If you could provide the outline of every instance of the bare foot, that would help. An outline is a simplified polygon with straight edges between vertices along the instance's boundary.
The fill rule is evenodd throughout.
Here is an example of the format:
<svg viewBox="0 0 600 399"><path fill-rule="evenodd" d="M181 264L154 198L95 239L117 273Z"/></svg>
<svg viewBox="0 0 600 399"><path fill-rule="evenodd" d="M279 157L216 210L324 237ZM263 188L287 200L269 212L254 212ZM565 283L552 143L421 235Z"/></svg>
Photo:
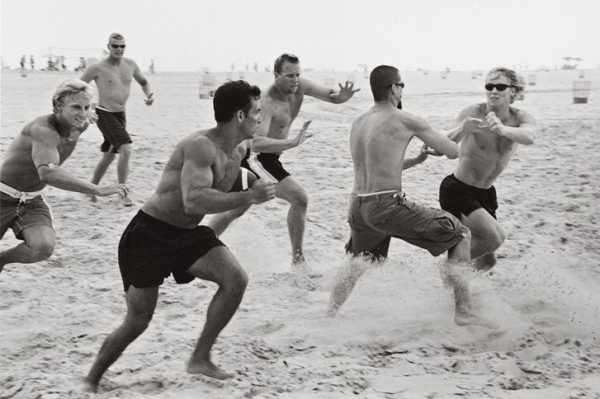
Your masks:
<svg viewBox="0 0 600 399"><path fill-rule="evenodd" d="M336 316L339 309L339 306L331 304L328 308L326 312L326 316L332 318L333 318Z"/></svg>
<svg viewBox="0 0 600 399"><path fill-rule="evenodd" d="M98 385L91 382L86 378L83 378L82 381L82 390L83 392L92 393L97 393Z"/></svg>
<svg viewBox="0 0 600 399"><path fill-rule="evenodd" d="M499 325L492 321L488 319L478 315L469 310L461 310L457 308L455 312L455 316L454 320L457 325L462 326L478 326L487 328L492 329L498 329Z"/></svg>
<svg viewBox="0 0 600 399"><path fill-rule="evenodd" d="M89 200L93 203L96 203L98 201L96 195L90 194L87 195L87 196Z"/></svg>
<svg viewBox="0 0 600 399"><path fill-rule="evenodd" d="M318 288L318 284L309 277L309 275L302 273L298 273L296 274L292 274L290 284L298 288L303 289L310 291L314 291Z"/></svg>
<svg viewBox="0 0 600 399"><path fill-rule="evenodd" d="M317 278L322 277L322 274L314 271L312 269L307 263L303 256L295 257L291 264L291 268L294 273L301 274L310 278Z"/></svg>
<svg viewBox="0 0 600 399"><path fill-rule="evenodd" d="M126 197L123 197L121 201L122 201L123 206L128 207L133 206L134 203L133 202L129 196L124 196Z"/></svg>
<svg viewBox="0 0 600 399"><path fill-rule="evenodd" d="M210 361L194 361L190 360L188 364L187 369L188 373L193 374L202 374L216 379L223 380L231 378L235 375L234 374L226 372L215 365Z"/></svg>

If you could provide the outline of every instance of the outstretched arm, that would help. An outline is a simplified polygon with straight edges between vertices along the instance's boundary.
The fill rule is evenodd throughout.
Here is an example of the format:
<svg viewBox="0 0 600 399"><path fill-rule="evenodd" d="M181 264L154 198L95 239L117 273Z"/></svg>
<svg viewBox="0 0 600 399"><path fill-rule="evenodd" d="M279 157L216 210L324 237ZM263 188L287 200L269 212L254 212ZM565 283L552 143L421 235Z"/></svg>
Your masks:
<svg viewBox="0 0 600 399"><path fill-rule="evenodd" d="M523 111L519 111L518 116L520 122L519 127L513 127L504 125L493 111L486 115L486 121L489 125L491 131L501 136L509 139L519 144L530 145L534 143L534 139L536 128L536 123L533 117Z"/></svg>
<svg viewBox="0 0 600 399"><path fill-rule="evenodd" d="M44 127L37 127L32 132L32 151L31 156L41 181L47 184L64 190L102 196L120 193L124 195L125 186L121 187L117 185L104 187L100 187L80 179L74 177L59 165L60 159L58 148L58 136L56 132Z"/></svg>
<svg viewBox="0 0 600 399"><path fill-rule="evenodd" d="M354 94L361 89L354 89L354 82L346 81L344 85L339 84L339 90L337 93L335 90L318 85L306 79L301 79L301 83L304 89L305 94L331 103L340 104L349 100Z"/></svg>
<svg viewBox="0 0 600 399"><path fill-rule="evenodd" d="M436 131L423 119L413 115L405 122L414 133L418 137L428 146L432 148L438 153L446 156L451 159L457 158L459 154L459 145L444 135Z"/></svg>
<svg viewBox="0 0 600 399"><path fill-rule="evenodd" d="M268 102L266 100L263 104L261 118L261 122L257 127L257 131L252 141L251 149L255 152L279 153L298 146L311 136L307 131L310 121L304 123L303 127L295 137L281 139L268 137L268 134L272 123L273 115Z"/></svg>

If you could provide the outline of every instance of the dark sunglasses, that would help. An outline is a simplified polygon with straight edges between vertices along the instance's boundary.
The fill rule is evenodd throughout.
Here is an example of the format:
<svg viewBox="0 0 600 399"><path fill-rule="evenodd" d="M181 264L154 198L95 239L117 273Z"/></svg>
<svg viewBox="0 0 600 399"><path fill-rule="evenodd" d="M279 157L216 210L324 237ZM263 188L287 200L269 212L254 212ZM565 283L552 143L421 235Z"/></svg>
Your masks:
<svg viewBox="0 0 600 399"><path fill-rule="evenodd" d="M111 44L111 46L110 44L111 48L116 49L121 48L123 49L127 46L125 45Z"/></svg>
<svg viewBox="0 0 600 399"><path fill-rule="evenodd" d="M404 82L400 82L398 83L394 83L388 86L388 87L395 86L402 88L405 88L405 84Z"/></svg>
<svg viewBox="0 0 600 399"><path fill-rule="evenodd" d="M513 87L512 85L500 84L491 84L489 83L485 85L485 89L488 91L492 91L494 88L498 91L503 91L507 89L509 87Z"/></svg>

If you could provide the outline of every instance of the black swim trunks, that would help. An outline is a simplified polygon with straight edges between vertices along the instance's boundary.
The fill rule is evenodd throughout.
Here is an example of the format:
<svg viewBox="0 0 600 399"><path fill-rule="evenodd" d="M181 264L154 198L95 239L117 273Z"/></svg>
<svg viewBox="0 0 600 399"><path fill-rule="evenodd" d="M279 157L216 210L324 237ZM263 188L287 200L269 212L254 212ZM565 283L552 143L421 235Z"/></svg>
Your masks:
<svg viewBox="0 0 600 399"><path fill-rule="evenodd" d="M110 112L102 109L96 108L96 112L98 116L97 125L105 139L100 148L102 152L107 152L118 153L120 145L132 143L131 137L126 130L126 117L124 112Z"/></svg>
<svg viewBox="0 0 600 399"><path fill-rule="evenodd" d="M178 284L190 283L195 278L186 270L213 248L224 245L216 236L211 228L201 225L191 229L185 229L166 223L151 216L140 210L131 221L123 233L119 245L119 264L125 291L132 285L138 288L153 287L161 285L165 278L172 274Z"/></svg>
<svg viewBox="0 0 600 399"><path fill-rule="evenodd" d="M442 181L439 191L439 200L441 208L451 213L458 218L461 219L461 214L467 216L477 209L483 208L492 216L496 219L496 211L498 207L496 191L493 185L488 189L484 189L472 186L464 183L451 174Z"/></svg>
<svg viewBox="0 0 600 399"><path fill-rule="evenodd" d="M291 174L288 171L284 169L279 159L280 155L272 153L259 153L255 155L254 159L253 168L249 163L249 156L247 155L242 161L241 166L245 167L251 171L260 178L261 175L266 175L274 181L280 182ZM259 168L262 170L254 170Z"/></svg>

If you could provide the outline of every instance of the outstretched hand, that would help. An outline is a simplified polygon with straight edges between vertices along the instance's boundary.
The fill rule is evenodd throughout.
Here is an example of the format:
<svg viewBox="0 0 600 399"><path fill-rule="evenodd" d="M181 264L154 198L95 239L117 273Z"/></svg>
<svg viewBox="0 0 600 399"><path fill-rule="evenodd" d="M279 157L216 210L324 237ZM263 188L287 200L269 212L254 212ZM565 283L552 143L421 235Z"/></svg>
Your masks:
<svg viewBox="0 0 600 399"><path fill-rule="evenodd" d="M485 122L484 120L478 118L470 117L466 117L462 122L462 126L463 130L472 131L474 131L481 128L487 128L488 126Z"/></svg>
<svg viewBox="0 0 600 399"><path fill-rule="evenodd" d="M350 81L345 81L345 83L343 87L341 83L337 83L340 89L338 93L331 93L330 96L335 99L341 102L344 102L351 98L356 92L360 91L360 87L359 89L353 89L354 87L354 83Z"/></svg>
<svg viewBox="0 0 600 399"><path fill-rule="evenodd" d="M112 195L117 194L122 198L126 197L128 194L128 188L123 184L116 184L112 185L97 187L95 195L100 196L108 196Z"/></svg>

